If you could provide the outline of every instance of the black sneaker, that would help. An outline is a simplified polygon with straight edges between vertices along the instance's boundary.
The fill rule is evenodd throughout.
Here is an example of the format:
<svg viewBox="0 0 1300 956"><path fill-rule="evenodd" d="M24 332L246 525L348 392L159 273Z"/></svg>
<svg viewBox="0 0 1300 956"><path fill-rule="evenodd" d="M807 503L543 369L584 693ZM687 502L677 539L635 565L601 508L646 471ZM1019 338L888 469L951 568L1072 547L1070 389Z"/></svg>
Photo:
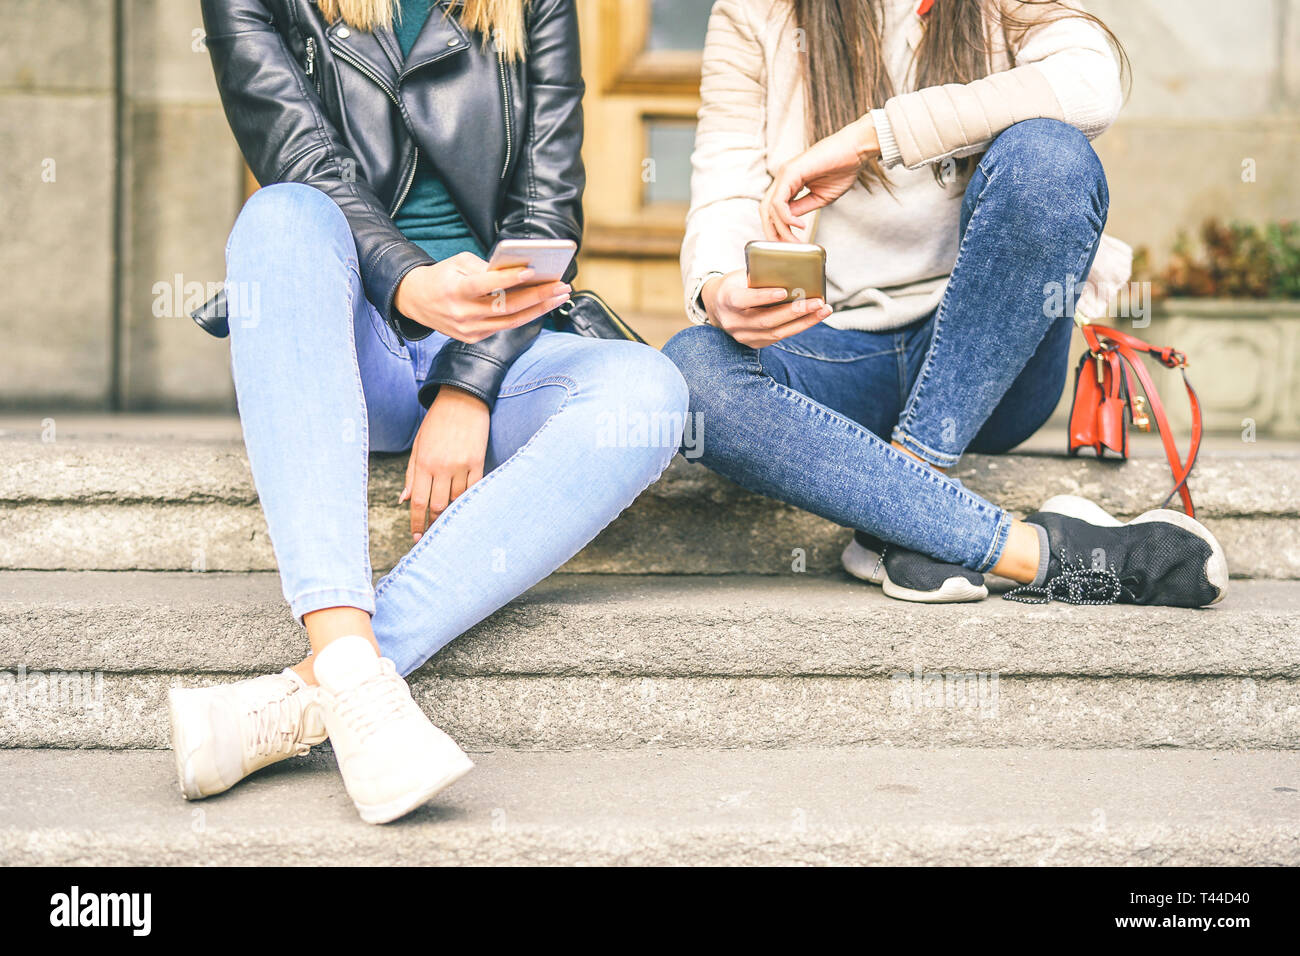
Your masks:
<svg viewBox="0 0 1300 956"><path fill-rule="evenodd" d="M983 575L959 565L946 563L916 552L892 545L885 547L883 558L884 571L882 589L886 595L896 599L921 603L957 603L983 600L988 594Z"/></svg>
<svg viewBox="0 0 1300 956"><path fill-rule="evenodd" d="M1217 540L1203 525L1183 513L1165 509L1146 512L1124 525L1088 500L1072 496L1058 496L1025 521L1045 528L1049 544L1049 564L1046 579L1041 586L1026 585L1006 594L1008 599L1032 603L1046 603L1054 599L1074 604L1106 604L1123 603L1195 608L1215 604L1224 598L1229 581L1225 555Z"/></svg>

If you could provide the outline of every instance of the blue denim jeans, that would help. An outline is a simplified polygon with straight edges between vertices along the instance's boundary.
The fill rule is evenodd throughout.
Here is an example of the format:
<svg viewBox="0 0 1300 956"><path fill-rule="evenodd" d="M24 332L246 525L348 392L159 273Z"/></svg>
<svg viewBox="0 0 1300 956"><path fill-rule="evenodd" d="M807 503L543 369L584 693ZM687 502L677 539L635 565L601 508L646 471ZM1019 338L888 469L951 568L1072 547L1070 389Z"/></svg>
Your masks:
<svg viewBox="0 0 1300 956"><path fill-rule="evenodd" d="M933 314L907 328L885 333L838 330L822 324L758 352L740 344L720 329L700 325L677 334L664 349L686 376L703 440L700 462L750 489L919 552L983 572L997 563L1012 522L1007 512L889 444L896 440L925 461L946 468L966 451L1005 452L1033 434L1053 412L1065 382L1073 316L1050 306L1087 278L1107 214L1108 192L1101 164L1085 137L1075 128L1047 119L1014 124L994 141L974 170L961 209L959 253L942 301Z"/></svg>
<svg viewBox="0 0 1300 956"><path fill-rule="evenodd" d="M368 453L408 450L424 417L416 392L446 337L436 333L418 342L401 342L364 297L353 240L346 219L332 200L308 185L282 184L262 189L246 203L227 244L232 366L248 457L279 567L285 597L298 620L311 611L340 605L370 611L380 648L406 675L456 636L557 569L577 552L657 478L679 446L688 393L677 368L656 350L640 344L589 339L546 330L510 368L492 413L485 476L455 500L394 568L373 586L368 546ZM388 505L406 515L395 496Z"/></svg>

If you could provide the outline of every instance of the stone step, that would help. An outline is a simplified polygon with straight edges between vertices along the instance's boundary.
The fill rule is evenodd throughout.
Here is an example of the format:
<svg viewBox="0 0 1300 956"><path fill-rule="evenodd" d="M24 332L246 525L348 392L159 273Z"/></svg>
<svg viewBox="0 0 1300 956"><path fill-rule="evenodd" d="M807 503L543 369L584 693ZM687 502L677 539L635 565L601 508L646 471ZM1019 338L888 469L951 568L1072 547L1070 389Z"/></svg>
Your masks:
<svg viewBox="0 0 1300 956"><path fill-rule="evenodd" d="M273 571L274 559L235 420L145 420L142 425L106 418L51 429L44 437L33 424L0 419L0 569ZM797 559L811 572L835 571L848 532L821 519L743 489L679 457L657 483L567 566L566 571L600 573L787 574ZM1300 578L1300 444L1280 442L1249 445L1235 438L1208 442L1193 480L1200 516L1223 542L1235 578ZM1136 458L1124 464L1055 455L1057 433L1035 438L1028 453L1003 456L969 456L952 472L971 488L1016 513L1027 514L1053 493L1086 494L1119 516L1130 517L1157 505L1169 488L1168 468L1150 436L1135 439ZM374 568L390 568L409 547L408 511L396 504L404 474L406 456L374 456L370 494L371 551Z"/></svg>
<svg viewBox="0 0 1300 956"><path fill-rule="evenodd" d="M371 827L360 822L328 754L314 754L272 767L219 797L188 804L177 793L171 756L161 752L0 751L0 865L168 865L635 864L1152 865L1300 865L1300 755L1292 752L941 750L854 747L804 750L684 750L563 753L496 752L475 754L476 770L397 826Z"/></svg>
<svg viewBox="0 0 1300 956"><path fill-rule="evenodd" d="M675 747L893 746L1294 748L1300 740L1300 582L1235 581L1224 604L1202 610L1117 607L1026 606L993 598L980 604L927 607L888 600L878 590L840 576L620 576L560 574L553 577L455 641L412 677L416 695L436 722L468 747L552 750ZM165 747L167 687L269 672L294 663L305 650L304 638L288 616L272 573L6 572L0 574L0 747Z"/></svg>

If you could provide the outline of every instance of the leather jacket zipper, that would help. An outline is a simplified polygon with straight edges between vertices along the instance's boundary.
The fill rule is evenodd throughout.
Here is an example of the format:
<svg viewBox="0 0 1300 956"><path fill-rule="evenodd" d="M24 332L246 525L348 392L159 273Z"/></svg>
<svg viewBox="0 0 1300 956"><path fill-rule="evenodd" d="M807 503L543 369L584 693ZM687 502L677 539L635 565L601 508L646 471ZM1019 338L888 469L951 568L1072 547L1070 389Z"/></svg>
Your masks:
<svg viewBox="0 0 1300 956"><path fill-rule="evenodd" d="M331 49L340 57L355 67L379 86L393 103L401 108L396 92L387 84L383 78L361 60L341 45L331 44Z"/></svg>
<svg viewBox="0 0 1300 956"><path fill-rule="evenodd" d="M418 165L419 150L417 146L413 151L412 158L408 172L405 179L405 183L389 213L390 218L394 218L408 196L414 181Z"/></svg>
<svg viewBox="0 0 1300 956"><path fill-rule="evenodd" d="M316 71L316 40L309 36L306 40L306 56L305 73L307 77L311 79L315 90L318 96L321 94L321 86L320 79Z"/></svg>
<svg viewBox="0 0 1300 956"><path fill-rule="evenodd" d="M331 49L340 57L355 67L374 82L400 110L401 105L396 93L375 71L341 45L330 43ZM414 181L418 165L419 150L417 146L413 151L411 161L404 179L404 184L389 212L390 218L395 217L408 196Z"/></svg>
<svg viewBox="0 0 1300 956"><path fill-rule="evenodd" d="M508 80L504 56L498 51L499 74L503 106L503 111L505 127L505 159L499 179L504 180L508 171L512 156L512 140L511 111Z"/></svg>

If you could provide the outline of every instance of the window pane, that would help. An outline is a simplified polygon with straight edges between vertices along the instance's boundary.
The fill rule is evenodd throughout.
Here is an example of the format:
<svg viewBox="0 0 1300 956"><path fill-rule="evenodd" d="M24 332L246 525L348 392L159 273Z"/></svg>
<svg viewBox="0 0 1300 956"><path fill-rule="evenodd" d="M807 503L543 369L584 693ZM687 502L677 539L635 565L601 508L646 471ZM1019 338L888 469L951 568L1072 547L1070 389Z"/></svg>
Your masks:
<svg viewBox="0 0 1300 956"><path fill-rule="evenodd" d="M659 203L688 203L690 196L691 157L696 125L694 121L683 119L653 119L646 122L647 139L650 163L646 167L644 200L646 204Z"/></svg>
<svg viewBox="0 0 1300 956"><path fill-rule="evenodd" d="M662 50L667 51L700 50L703 46L712 0L653 0L651 7L650 26L646 49L653 51Z"/></svg>

